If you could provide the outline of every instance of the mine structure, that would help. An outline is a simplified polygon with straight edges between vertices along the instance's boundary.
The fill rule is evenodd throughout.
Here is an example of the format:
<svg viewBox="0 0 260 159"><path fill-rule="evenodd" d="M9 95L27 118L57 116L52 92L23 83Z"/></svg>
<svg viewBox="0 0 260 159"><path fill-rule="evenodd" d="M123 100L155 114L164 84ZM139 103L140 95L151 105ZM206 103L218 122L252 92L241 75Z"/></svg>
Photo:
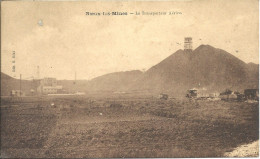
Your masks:
<svg viewBox="0 0 260 159"><path fill-rule="evenodd" d="M184 40L184 51L191 52L192 50L192 37L185 37Z"/></svg>

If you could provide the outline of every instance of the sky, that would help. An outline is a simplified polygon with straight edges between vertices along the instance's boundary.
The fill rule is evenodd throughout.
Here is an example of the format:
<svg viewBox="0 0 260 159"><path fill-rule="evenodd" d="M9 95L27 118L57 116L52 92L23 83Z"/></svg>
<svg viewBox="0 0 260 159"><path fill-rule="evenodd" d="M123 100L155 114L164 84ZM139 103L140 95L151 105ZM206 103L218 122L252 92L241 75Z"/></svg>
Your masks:
<svg viewBox="0 0 260 159"><path fill-rule="evenodd" d="M19 78L20 73L24 79L37 78L37 66L39 66L40 78L47 77L54 77L58 79L74 79L77 73L77 79L85 79L89 80L98 76L113 72L135 70L146 70L155 65L172 54L176 51L183 48L184 37L193 37L193 49L202 44L208 44L214 47L225 50L247 63L251 62L259 64L259 36L258 32L259 24L259 9L257 0L190 0L183 1L177 1L151 2L133 2L123 1L119 2L113 1L108 2L102 1L96 2L92 1L64 2L37 2L3 1L1 5L1 71L13 77ZM128 12L127 16L87 16L85 12ZM129 14L129 12L151 12L177 12L182 13L177 15L141 15ZM11 54L15 51L15 64L12 63L13 59ZM12 65L15 65L15 72L12 72Z"/></svg>

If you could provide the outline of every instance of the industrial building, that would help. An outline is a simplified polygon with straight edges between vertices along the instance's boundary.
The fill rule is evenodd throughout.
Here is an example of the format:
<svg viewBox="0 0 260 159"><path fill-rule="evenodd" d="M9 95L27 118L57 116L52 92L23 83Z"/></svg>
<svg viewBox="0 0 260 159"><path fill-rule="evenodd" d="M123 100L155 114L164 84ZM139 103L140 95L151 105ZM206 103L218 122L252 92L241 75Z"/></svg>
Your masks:
<svg viewBox="0 0 260 159"><path fill-rule="evenodd" d="M57 84L57 82L56 78L45 78L40 81L40 85L38 86L37 91L40 94L46 94L44 95L51 94L56 94L61 92L62 88L62 86Z"/></svg>
<svg viewBox="0 0 260 159"><path fill-rule="evenodd" d="M17 90L12 90L10 94L12 97L20 97L25 96L25 93L23 91Z"/></svg>

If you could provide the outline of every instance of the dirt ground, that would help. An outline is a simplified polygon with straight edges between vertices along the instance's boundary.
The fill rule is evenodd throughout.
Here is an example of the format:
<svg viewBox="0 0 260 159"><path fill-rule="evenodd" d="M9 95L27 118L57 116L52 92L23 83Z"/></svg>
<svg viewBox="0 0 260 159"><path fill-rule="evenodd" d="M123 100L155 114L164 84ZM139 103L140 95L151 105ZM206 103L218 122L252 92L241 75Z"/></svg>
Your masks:
<svg viewBox="0 0 260 159"><path fill-rule="evenodd" d="M226 157L258 157L259 155L259 140L258 140L256 141L255 141L249 144L242 145L236 148L231 152L225 154Z"/></svg>
<svg viewBox="0 0 260 159"><path fill-rule="evenodd" d="M258 134L259 117L258 112L258 103L232 102L198 100L200 101L180 99L161 100L154 98L98 98L76 97L54 97L56 98L18 99L3 99L1 102L1 157L42 158L47 158L51 157L60 158L128 157L225 157L227 152L232 152L236 147L253 142L259 139Z"/></svg>

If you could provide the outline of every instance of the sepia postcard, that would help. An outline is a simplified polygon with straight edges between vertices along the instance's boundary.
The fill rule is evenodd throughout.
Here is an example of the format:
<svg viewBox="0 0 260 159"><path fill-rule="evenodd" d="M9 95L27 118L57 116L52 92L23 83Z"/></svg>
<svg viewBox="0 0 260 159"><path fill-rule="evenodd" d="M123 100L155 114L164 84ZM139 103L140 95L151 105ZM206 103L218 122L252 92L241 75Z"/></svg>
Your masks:
<svg viewBox="0 0 260 159"><path fill-rule="evenodd" d="M259 0L185 0L158 1L30 1L1 1L1 121L0 125L1 141L1 151L0 158L194 158L217 157L259 157Z"/></svg>

